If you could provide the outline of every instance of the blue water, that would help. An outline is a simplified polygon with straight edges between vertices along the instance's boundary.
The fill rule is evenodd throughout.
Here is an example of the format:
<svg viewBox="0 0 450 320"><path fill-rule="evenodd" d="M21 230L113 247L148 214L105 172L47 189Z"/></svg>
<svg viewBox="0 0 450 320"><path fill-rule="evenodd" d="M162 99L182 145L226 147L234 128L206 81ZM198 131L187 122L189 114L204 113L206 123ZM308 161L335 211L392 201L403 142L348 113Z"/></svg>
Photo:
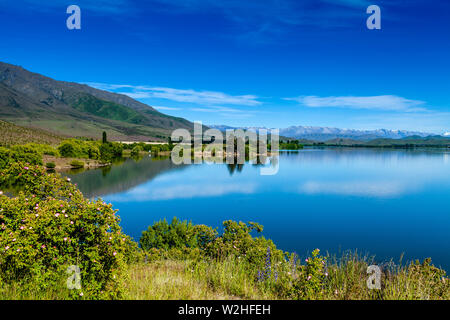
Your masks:
<svg viewBox="0 0 450 320"><path fill-rule="evenodd" d="M172 164L169 159L156 161L146 158L138 162L127 160L124 164L112 167L109 172L98 170L85 172L72 176L83 191L91 196L100 196L118 209L124 231L137 240L148 225L163 218L170 220L174 217L220 228L222 221L229 219L258 222L264 226L263 236L273 239L279 248L304 255L316 248L338 255L346 250L355 250L372 255L379 261L393 259L396 263L404 255L403 261L432 257L433 263L450 271L450 150L398 150L325 148L321 149L310 149L280 154L279 170L276 175L260 176L260 167L249 164L233 169L226 165L189 165L180 167Z"/></svg>

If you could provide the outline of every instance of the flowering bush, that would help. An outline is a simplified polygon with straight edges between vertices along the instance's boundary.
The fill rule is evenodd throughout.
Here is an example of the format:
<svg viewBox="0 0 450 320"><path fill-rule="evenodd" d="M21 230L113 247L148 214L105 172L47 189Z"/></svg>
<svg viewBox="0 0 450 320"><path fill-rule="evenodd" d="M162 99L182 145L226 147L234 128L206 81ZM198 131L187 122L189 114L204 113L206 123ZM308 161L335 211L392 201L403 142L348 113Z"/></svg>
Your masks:
<svg viewBox="0 0 450 320"><path fill-rule="evenodd" d="M326 271L326 258L320 255L320 249L316 249L311 253L311 257L305 258L306 265L301 267L299 276L294 283L294 287L297 294L298 298L303 299L317 299L322 297L325 281L328 275Z"/></svg>
<svg viewBox="0 0 450 320"><path fill-rule="evenodd" d="M92 201L85 199L80 191L67 179L63 179L59 174L47 174L43 167L27 165L22 163L14 163L7 169L0 171L0 186L7 182L22 185L23 189L13 198L0 193L0 282L11 283L19 283L22 287L32 283L44 289L51 286L61 285L61 279L68 279L67 268L72 265L79 266L81 273L81 289L71 291L71 296L79 298L111 298L121 295L124 268L130 249L133 245L130 239L123 234L119 226L119 219L111 205L98 200Z"/></svg>

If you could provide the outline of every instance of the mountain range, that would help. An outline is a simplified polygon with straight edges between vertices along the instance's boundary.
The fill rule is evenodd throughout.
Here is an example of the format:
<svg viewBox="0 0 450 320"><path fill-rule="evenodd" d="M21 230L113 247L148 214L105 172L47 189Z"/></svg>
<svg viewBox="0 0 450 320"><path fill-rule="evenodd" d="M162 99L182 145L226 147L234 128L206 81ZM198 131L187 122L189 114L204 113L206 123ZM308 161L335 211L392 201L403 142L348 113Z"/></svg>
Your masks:
<svg viewBox="0 0 450 320"><path fill-rule="evenodd" d="M129 96L96 89L84 84L55 80L45 76L26 70L22 67L0 62L0 119L19 126L37 129L43 129L49 132L50 136L43 137L47 140L54 140L52 134L62 137L67 136L79 136L97 138L101 137L102 132L106 131L111 140L144 141L166 141L174 129L180 128L193 129L193 124L189 121L182 118L166 115L145 104L133 99ZM377 139L403 139L412 136L422 138L433 135L429 133L411 131L382 129L376 130L361 130L324 127L300 126L293 126L280 129L280 136L293 139L299 139L322 142L337 139L346 139L365 142ZM222 125L211 125L207 127L218 129L222 131L239 128ZM264 127L244 127L242 129L261 129ZM450 138L450 131L442 135ZM10 128L7 124L3 123L3 128ZM29 131L28 136L33 135Z"/></svg>
<svg viewBox="0 0 450 320"><path fill-rule="evenodd" d="M89 86L72 82L59 81L26 70L22 67L0 62L0 119L25 127L40 128L56 134L68 136L79 136L99 138L104 130L112 140L127 140L154 141L163 140L167 142L167 138L174 129L181 128L192 129L194 124L184 119L166 115L143 103L137 101L125 95L113 93L93 88Z"/></svg>
<svg viewBox="0 0 450 320"><path fill-rule="evenodd" d="M368 141L381 138L388 139L401 139L412 136L419 137L426 137L431 136L434 134L421 132L400 130L388 130L386 129L370 130L343 129L326 127L298 126L291 126L289 127L279 129L280 136L296 139L303 139L315 141L327 141L335 139L350 139L358 141ZM224 131L228 129L238 129L237 127L233 127L222 125L209 125L208 127L217 129L221 131ZM245 127L241 129L257 130L258 129L268 129L264 127Z"/></svg>

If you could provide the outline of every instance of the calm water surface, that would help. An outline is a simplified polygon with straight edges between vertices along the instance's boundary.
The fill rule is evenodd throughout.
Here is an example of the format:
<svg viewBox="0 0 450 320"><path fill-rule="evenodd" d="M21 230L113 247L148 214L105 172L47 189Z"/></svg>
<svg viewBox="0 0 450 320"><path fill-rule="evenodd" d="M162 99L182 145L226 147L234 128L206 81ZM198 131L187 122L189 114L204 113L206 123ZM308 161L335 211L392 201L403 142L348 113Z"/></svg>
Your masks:
<svg viewBox="0 0 450 320"><path fill-rule="evenodd" d="M174 217L220 228L221 222L228 219L260 222L264 227L263 235L274 240L278 247L290 251L296 251L301 257L316 248L338 255L347 249L375 255L376 260L381 261L393 258L396 263L404 253L404 262L416 258L432 257L434 263L450 271L450 150L393 150L326 148L322 149L308 149L280 154L279 174L268 176L260 176L260 167L249 164L238 166L204 164L179 166L173 165L169 159L157 160L146 157L138 162L130 159L109 169L85 171L71 176L85 194L91 197L101 196L105 201L112 202L122 218L121 224L125 232L137 240L148 225L163 218L170 220Z"/></svg>

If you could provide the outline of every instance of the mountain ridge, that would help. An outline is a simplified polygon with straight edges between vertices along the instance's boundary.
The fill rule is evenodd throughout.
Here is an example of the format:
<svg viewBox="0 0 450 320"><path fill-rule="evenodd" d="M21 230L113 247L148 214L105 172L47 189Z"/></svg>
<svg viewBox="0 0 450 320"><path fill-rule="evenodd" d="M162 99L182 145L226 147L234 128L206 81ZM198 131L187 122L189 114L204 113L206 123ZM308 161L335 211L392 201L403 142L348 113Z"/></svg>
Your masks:
<svg viewBox="0 0 450 320"><path fill-rule="evenodd" d="M359 141L369 141L380 138L401 139L413 136L418 136L424 138L429 136L433 136L436 134L414 131L381 129L373 130L342 129L338 128L307 126L291 126L286 128L280 128L280 135L294 139L304 139L318 141L327 141L335 139L351 139ZM234 127L223 125L209 125L210 128L214 128L224 132L227 129L239 129L239 127ZM264 127L241 127L241 129L251 129L255 130L260 129L268 129Z"/></svg>
<svg viewBox="0 0 450 320"><path fill-rule="evenodd" d="M106 131L111 139L120 140L165 140L175 128L193 129L193 125L190 121L180 118L166 115L143 103L124 95L93 88L85 84L79 84L74 82L60 81L27 70L22 67L0 62L0 118L15 124L29 127L45 129L56 134L75 136L99 137L102 131Z"/></svg>

